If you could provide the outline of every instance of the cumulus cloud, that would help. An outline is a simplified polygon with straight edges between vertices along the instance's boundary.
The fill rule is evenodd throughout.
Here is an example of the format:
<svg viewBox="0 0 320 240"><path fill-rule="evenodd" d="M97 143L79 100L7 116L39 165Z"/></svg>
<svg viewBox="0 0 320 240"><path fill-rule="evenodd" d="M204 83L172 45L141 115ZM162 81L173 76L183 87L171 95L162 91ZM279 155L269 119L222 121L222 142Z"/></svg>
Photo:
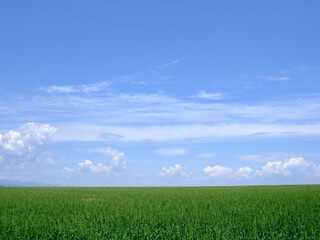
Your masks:
<svg viewBox="0 0 320 240"><path fill-rule="evenodd" d="M93 162L89 160L85 160L84 162L81 162L77 165L79 165L81 171L85 172L100 173L109 174L111 170L110 167L106 166L101 163L94 164Z"/></svg>
<svg viewBox="0 0 320 240"><path fill-rule="evenodd" d="M126 162L124 152L121 152L116 149L112 149L111 147L107 147L103 148L99 148L95 151L112 157L111 164L111 166L109 166L110 170L117 172L117 173L126 168Z"/></svg>
<svg viewBox="0 0 320 240"><path fill-rule="evenodd" d="M47 145L52 139L52 137L57 130L57 129L47 124L39 124L31 122L25 124L17 131L11 130L4 134L0 134L0 160L1 164L10 165L20 164L27 162L38 161L38 157L45 149Z"/></svg>
<svg viewBox="0 0 320 240"><path fill-rule="evenodd" d="M111 157L122 155L120 156L124 156L124 153L123 152L119 152L117 149L113 149L110 147L103 147L105 148L100 148L92 149L92 151L105 154L106 155L113 156Z"/></svg>
<svg viewBox="0 0 320 240"><path fill-rule="evenodd" d="M252 176L253 171L254 170L249 167L242 167L235 171L233 169L225 167L218 165L212 166L214 167L209 166L203 169L204 173L211 177L215 177L232 178L248 178Z"/></svg>
<svg viewBox="0 0 320 240"><path fill-rule="evenodd" d="M158 149L153 151L153 153L160 154L160 155L175 156L180 155L184 155L188 153L188 150L183 148L161 148L163 149Z"/></svg>
<svg viewBox="0 0 320 240"><path fill-rule="evenodd" d="M95 163L90 160L86 160L78 163L78 168L74 168L64 167L65 172L73 172L78 170L82 172L87 173L109 174L114 173L116 174L120 172L124 169L126 168L126 162L124 153L110 147L107 147L103 148L91 149L91 152L96 152L101 153L107 156L111 156L112 157L110 166L107 166L100 162L95 164Z"/></svg>
<svg viewBox="0 0 320 240"><path fill-rule="evenodd" d="M279 161L269 162L260 169L262 170L257 170L256 173L257 176L270 176L275 174L277 175L288 176L294 174L292 173L301 174L318 174L317 170L318 170L319 166L311 162L306 160L302 157L296 157L288 159L287 159L283 161Z"/></svg>
<svg viewBox="0 0 320 240"><path fill-rule="evenodd" d="M233 171L231 168L229 168L223 167L219 165L212 166L214 167L209 166L203 169L204 173L210 176L211 177L228 177L232 175Z"/></svg>
<svg viewBox="0 0 320 240"><path fill-rule="evenodd" d="M162 172L158 174L161 176L170 176L183 177L187 177L191 175L191 172L187 172L184 167L179 164L175 164L174 166L171 166L167 168L165 167L162 168Z"/></svg>
<svg viewBox="0 0 320 240"><path fill-rule="evenodd" d="M241 177L248 178L252 176L251 174L253 171L254 170L249 167L242 167L238 169L233 175L233 177Z"/></svg>
<svg viewBox="0 0 320 240"><path fill-rule="evenodd" d="M203 169L205 174L211 177L238 178L263 177L272 177L273 175L277 175L281 176L286 177L291 175L304 177L309 176L320 176L320 165L306 160L302 157L293 157L293 158L282 160L284 161L272 161L268 162L258 170L254 170L249 167L241 167L236 171L230 168L225 167L218 165L212 166L214 167L209 166Z"/></svg>

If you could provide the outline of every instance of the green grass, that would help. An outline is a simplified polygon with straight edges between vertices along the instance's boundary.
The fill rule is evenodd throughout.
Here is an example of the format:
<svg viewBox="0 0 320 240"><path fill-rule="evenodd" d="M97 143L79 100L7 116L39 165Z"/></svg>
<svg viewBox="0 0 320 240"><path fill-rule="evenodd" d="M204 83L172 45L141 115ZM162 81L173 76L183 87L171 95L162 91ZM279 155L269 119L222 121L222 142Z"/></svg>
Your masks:
<svg viewBox="0 0 320 240"><path fill-rule="evenodd" d="M301 185L299 186L261 186L239 187L185 187L163 188L0 188L0 239L320 239L320 185Z"/></svg>

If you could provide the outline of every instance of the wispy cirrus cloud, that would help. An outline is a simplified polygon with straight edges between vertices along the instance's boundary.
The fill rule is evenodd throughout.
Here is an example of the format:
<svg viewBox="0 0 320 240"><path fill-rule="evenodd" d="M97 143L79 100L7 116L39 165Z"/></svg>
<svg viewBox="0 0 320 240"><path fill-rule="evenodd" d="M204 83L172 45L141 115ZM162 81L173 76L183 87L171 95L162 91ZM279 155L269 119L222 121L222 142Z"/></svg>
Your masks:
<svg viewBox="0 0 320 240"><path fill-rule="evenodd" d="M269 76L265 75L264 76L260 76L256 78L270 81L286 81L291 80L291 77L286 75L273 75Z"/></svg>
<svg viewBox="0 0 320 240"><path fill-rule="evenodd" d="M103 91L107 89L111 85L110 82L104 81L105 82L101 82L92 84L76 85L56 86L55 85L46 87L40 87L39 89L49 93L91 93Z"/></svg>
<svg viewBox="0 0 320 240"><path fill-rule="evenodd" d="M54 92L63 93L69 93L76 92L80 91L73 86L51 86L44 88L45 87L41 87L40 90L43 90L50 93Z"/></svg>
<svg viewBox="0 0 320 240"><path fill-rule="evenodd" d="M134 127L126 126L97 126L83 125L74 123L70 125L58 125L61 130L54 138L57 141L105 141L105 134L117 135L119 137L113 140L124 141L176 141L186 139L197 139L195 138L210 139L238 138L249 137L259 138L274 137L287 137L320 136L320 124L228 124L206 125L199 124L173 125L168 125L138 126Z"/></svg>
<svg viewBox="0 0 320 240"><path fill-rule="evenodd" d="M174 156L183 155L190 153L189 152L189 150L184 148L160 148L162 149L157 149L152 152L160 155Z"/></svg>
<svg viewBox="0 0 320 240"><path fill-rule="evenodd" d="M144 124L169 122L173 124L179 123L190 124L245 122L257 123L266 122L282 122L314 121L320 119L320 100L317 96L308 98L292 99L277 101L272 101L253 104L225 103L217 103L199 102L191 100L187 100L157 93L149 94L131 94L121 93L119 94L84 95L70 94L37 95L30 99L21 100L14 103L9 101L3 102L4 108L0 113L5 119L10 120L28 119L28 121L57 121L76 118L79 121L86 122L90 121L96 123L103 119L105 123L117 124L134 123Z"/></svg>
<svg viewBox="0 0 320 240"><path fill-rule="evenodd" d="M220 93L210 93L203 90L201 91L196 95L191 96L191 98L207 99L208 100L218 100L222 99L222 94Z"/></svg>
<svg viewBox="0 0 320 240"><path fill-rule="evenodd" d="M176 64L180 62L180 61L179 57L178 59L176 59L171 62L161 65L160 65L157 67L158 69L165 68L169 67Z"/></svg>
<svg viewBox="0 0 320 240"><path fill-rule="evenodd" d="M216 156L216 155L217 154L208 152L205 152L197 154L197 157L204 158L212 158Z"/></svg>
<svg viewBox="0 0 320 240"><path fill-rule="evenodd" d="M121 93L109 92L105 94L101 89L108 88L108 83L87 85L67 86L59 90L69 94L62 94L55 92L48 94L39 94L33 97L2 101L0 116L7 121L31 121L52 122L61 129L54 139L58 141L103 141L111 138L118 141L143 141L147 140L158 141L170 141L197 138L210 139L214 138L245 137L319 136L320 102L319 96L301 96L295 99L284 99L265 102L251 103L236 103L232 102L216 103L189 98L169 96L163 93ZM97 94L80 94L76 91L88 92L92 91Z"/></svg>

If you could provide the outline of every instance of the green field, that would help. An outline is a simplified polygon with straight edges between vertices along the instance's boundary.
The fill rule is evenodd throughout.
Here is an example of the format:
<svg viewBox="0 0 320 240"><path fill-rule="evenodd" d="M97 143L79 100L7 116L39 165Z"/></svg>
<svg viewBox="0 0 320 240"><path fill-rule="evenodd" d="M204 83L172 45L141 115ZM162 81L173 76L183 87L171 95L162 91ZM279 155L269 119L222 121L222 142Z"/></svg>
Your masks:
<svg viewBox="0 0 320 240"><path fill-rule="evenodd" d="M0 187L0 239L320 239L320 185L300 185L298 186L261 186L239 187L190 187L128 188L14 188Z"/></svg>

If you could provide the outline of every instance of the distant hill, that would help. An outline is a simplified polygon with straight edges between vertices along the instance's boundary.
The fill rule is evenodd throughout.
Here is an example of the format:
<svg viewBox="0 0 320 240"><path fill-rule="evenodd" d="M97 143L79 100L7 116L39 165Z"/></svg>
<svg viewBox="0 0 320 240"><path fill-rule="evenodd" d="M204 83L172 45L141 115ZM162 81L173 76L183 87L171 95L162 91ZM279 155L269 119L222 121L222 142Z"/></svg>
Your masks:
<svg viewBox="0 0 320 240"><path fill-rule="evenodd" d="M41 183L29 182L17 181L13 180L0 179L0 186L9 187L56 187L60 185L48 184Z"/></svg>

